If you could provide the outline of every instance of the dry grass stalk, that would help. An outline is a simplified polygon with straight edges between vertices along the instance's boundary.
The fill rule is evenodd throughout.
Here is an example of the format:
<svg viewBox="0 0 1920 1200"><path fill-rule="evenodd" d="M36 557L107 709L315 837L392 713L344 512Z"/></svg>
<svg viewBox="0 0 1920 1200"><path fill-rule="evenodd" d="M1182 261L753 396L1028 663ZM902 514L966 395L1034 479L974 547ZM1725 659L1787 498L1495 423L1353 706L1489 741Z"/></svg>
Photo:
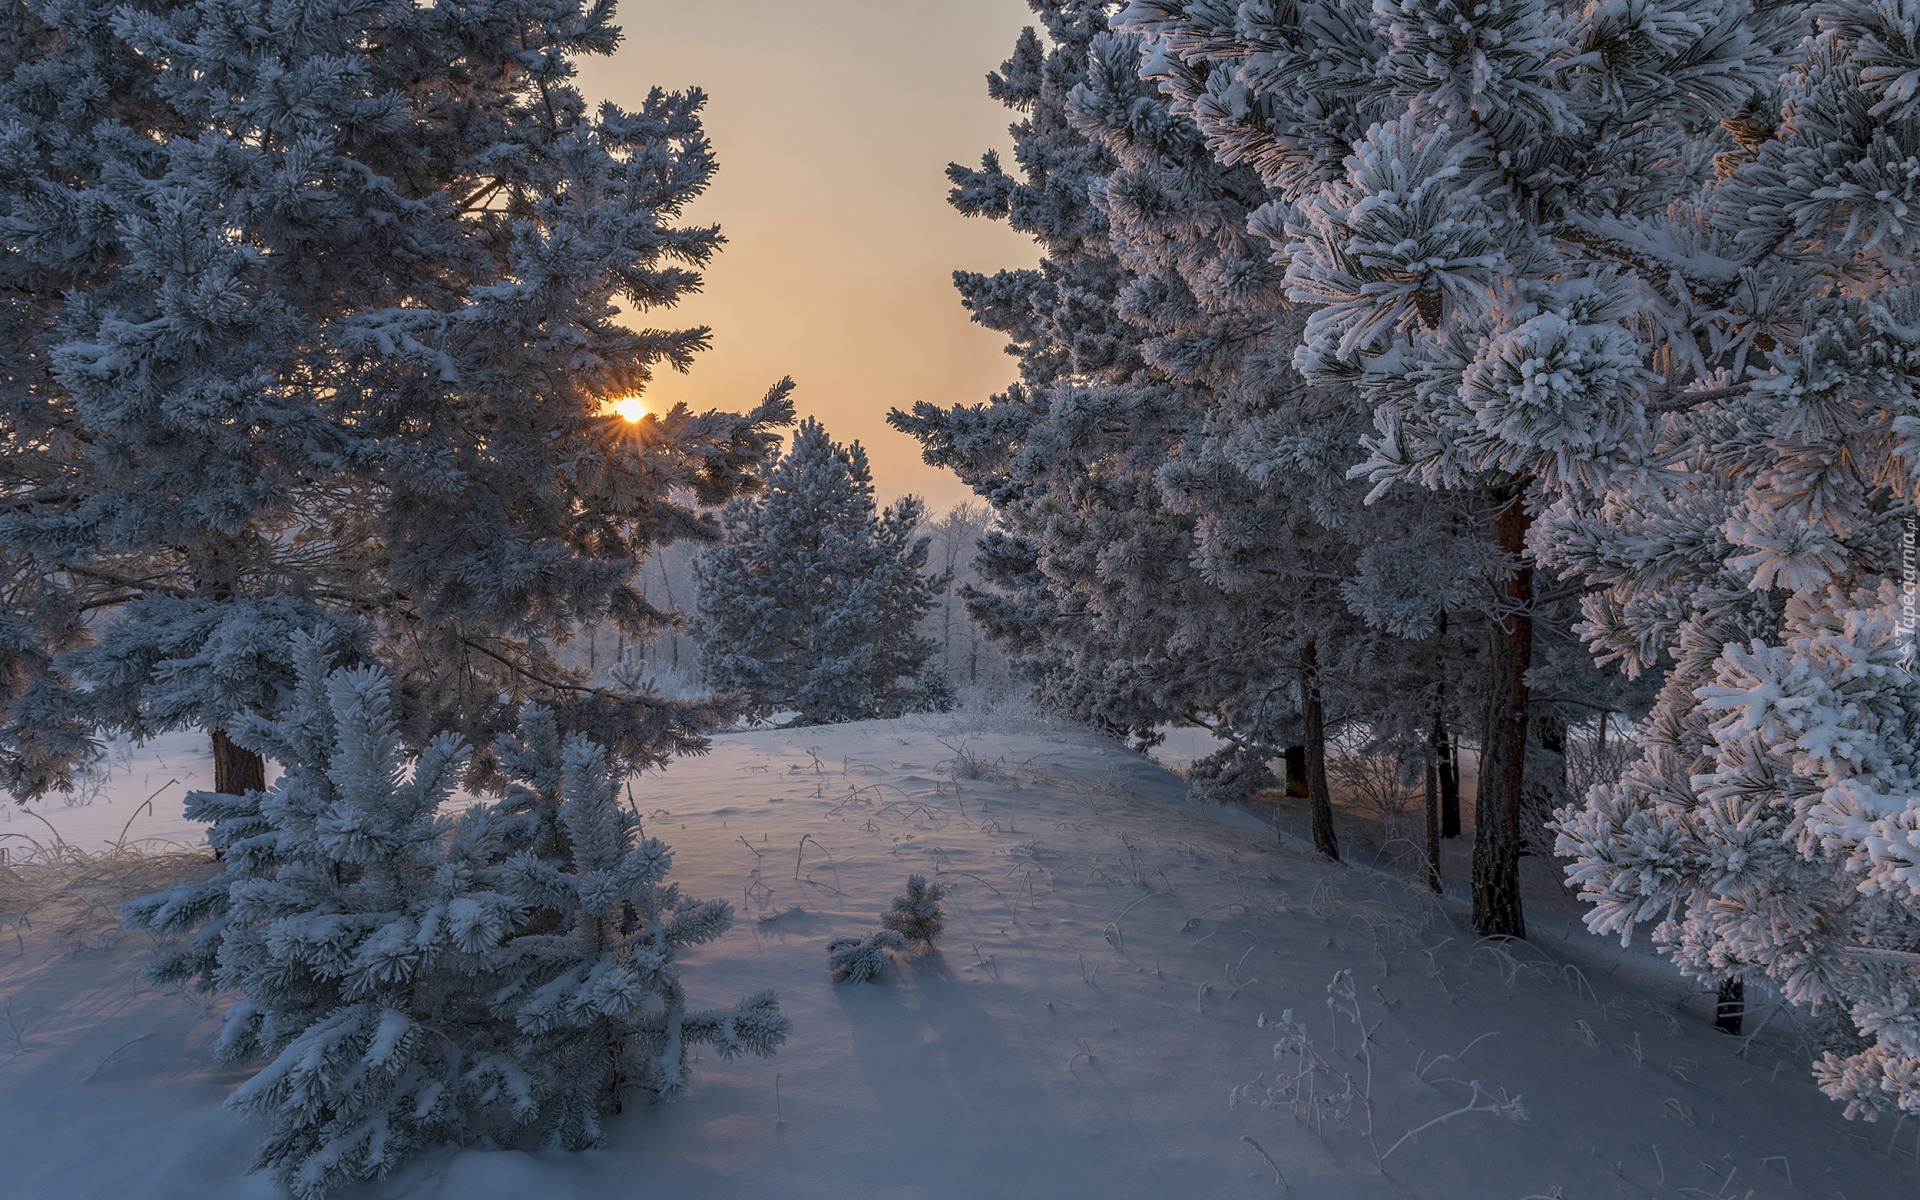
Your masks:
<svg viewBox="0 0 1920 1200"><path fill-rule="evenodd" d="M9 855L0 865L0 930L37 930L80 945L106 946L119 931L119 905L182 881L209 877L217 867L211 852L170 843L120 843L95 854L60 840L56 834L46 842L10 834Z"/></svg>

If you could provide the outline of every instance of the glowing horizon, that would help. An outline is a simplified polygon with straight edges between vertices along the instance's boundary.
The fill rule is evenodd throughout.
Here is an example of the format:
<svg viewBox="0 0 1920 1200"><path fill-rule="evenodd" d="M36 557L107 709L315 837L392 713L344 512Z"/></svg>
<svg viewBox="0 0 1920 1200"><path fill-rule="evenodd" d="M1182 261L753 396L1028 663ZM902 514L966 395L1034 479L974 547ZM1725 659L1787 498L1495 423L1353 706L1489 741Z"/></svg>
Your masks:
<svg viewBox="0 0 1920 1200"><path fill-rule="evenodd" d="M982 402L1016 378L1001 336L973 325L951 284L954 269L991 272L1035 263L1033 244L998 223L964 218L945 203L947 162L976 163L984 149L1010 150L1010 112L986 97L985 77L1010 55L1020 28L1035 21L1024 0L975 0L964 6L913 0L829 0L803 7L763 0L624 0L618 14L628 37L614 56L584 61L579 82L588 98L637 108L651 87L707 91L706 125L720 168L711 190L683 218L687 224L719 223L728 242L706 274L706 288L669 310L631 315L635 323L660 327L711 326L713 346L685 376L665 368L644 393L646 409L661 413L679 401L694 409L750 407L782 376L794 377L798 412L819 418L836 440L866 445L883 502L915 492L937 512L972 495L952 476L922 463L918 443L885 425L886 410L925 400L944 406Z"/></svg>

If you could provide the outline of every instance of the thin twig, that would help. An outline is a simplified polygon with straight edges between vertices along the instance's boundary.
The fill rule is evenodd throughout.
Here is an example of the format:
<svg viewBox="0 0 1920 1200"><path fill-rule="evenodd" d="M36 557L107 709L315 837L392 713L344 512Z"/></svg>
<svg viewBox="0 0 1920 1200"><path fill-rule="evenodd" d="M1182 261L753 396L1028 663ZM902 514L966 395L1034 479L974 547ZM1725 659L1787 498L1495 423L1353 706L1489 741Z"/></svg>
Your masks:
<svg viewBox="0 0 1920 1200"><path fill-rule="evenodd" d="M126 1050L151 1038L152 1034L143 1034L125 1043L114 1050L99 1062L90 1074L79 1082L84 1085L91 1082L98 1074L104 1068Z"/></svg>
<svg viewBox="0 0 1920 1200"><path fill-rule="evenodd" d="M1242 1135L1240 1140L1253 1148L1262 1158L1273 1171L1277 1182L1289 1195L1290 1187L1280 1169L1274 1161L1256 1140L1247 1135Z"/></svg>

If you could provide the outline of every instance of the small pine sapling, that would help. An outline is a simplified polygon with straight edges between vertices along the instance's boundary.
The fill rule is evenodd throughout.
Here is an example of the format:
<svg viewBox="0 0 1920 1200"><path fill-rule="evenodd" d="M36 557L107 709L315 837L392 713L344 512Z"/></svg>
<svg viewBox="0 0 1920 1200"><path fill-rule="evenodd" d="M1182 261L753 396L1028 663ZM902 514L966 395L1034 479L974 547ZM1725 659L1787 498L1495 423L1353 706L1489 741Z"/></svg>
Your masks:
<svg viewBox="0 0 1920 1200"><path fill-rule="evenodd" d="M616 798L620 770L606 749L579 734L561 738L552 712L530 704L522 711L520 739L500 739L493 751L511 784L503 801L443 812L470 752L457 734L439 733L416 755L404 751L390 677L374 666L332 670L324 638L296 637L297 689L283 718L244 717L231 731L237 743L286 767L271 788L241 796L195 792L187 811L214 824L208 841L226 852L219 875L125 904L122 920L167 940L146 977L235 995L213 1050L222 1061L266 1060L228 1106L272 1125L254 1162L302 1200L354 1181L381 1177L424 1147L533 1135L549 1146L572 1149L600 1143L602 1118L636 1088L669 1099L686 1085L685 1048L707 1043L723 1056L773 1053L790 1029L771 992L752 995L729 1009L689 1011L675 952L720 936L734 915L725 902L684 899L666 879L673 857Z"/></svg>
<svg viewBox="0 0 1920 1200"><path fill-rule="evenodd" d="M929 882L924 875L910 874L905 891L894 898L888 911L881 915L882 929L898 934L908 942L929 950L944 931L944 915L939 904L947 891L947 886Z"/></svg>
<svg viewBox="0 0 1920 1200"><path fill-rule="evenodd" d="M832 939L828 945L830 977L833 982L859 984L878 977L889 962L887 951L903 951L907 940L900 934L888 929L873 931L864 938L844 937Z"/></svg>
<svg viewBox="0 0 1920 1200"><path fill-rule="evenodd" d="M755 993L728 1009L689 1011L675 956L679 950L715 940L733 924L733 908L726 901L686 899L667 878L674 856L665 842L639 836L639 816L618 801L622 773L605 748L580 734L558 737L551 712L529 704L521 722L529 737L501 740L494 749L513 783L498 814L532 832L528 846L501 864L496 886L513 897L526 918L491 975L490 1012L513 1021L516 1054L531 1079L543 1145L571 1151L603 1144L602 1115L621 1110L627 1093L636 1090L660 1099L674 1099L686 1089L686 1048L707 1043L726 1061L745 1053L770 1056L791 1030L771 990ZM550 836L555 853L540 853Z"/></svg>

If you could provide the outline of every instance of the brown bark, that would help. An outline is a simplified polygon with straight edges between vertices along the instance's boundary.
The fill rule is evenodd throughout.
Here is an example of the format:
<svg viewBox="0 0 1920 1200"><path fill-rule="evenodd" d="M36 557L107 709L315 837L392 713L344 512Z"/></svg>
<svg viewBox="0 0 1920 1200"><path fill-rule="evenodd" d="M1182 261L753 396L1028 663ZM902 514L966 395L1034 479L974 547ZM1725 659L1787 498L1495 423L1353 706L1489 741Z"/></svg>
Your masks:
<svg viewBox="0 0 1920 1200"><path fill-rule="evenodd" d="M223 728L211 731L215 773L214 792L238 795L251 791L262 791L266 789L264 759L256 753L243 749L230 740Z"/></svg>
<svg viewBox="0 0 1920 1200"><path fill-rule="evenodd" d="M1474 929L1481 936L1526 937L1519 886L1520 812L1524 792L1528 694L1526 677L1532 650L1532 570L1521 557L1531 520L1521 492L1514 490L1496 494L1502 505L1493 525L1495 545L1514 565L1502 594L1502 609L1489 624L1490 647L1486 719L1476 811L1472 882Z"/></svg>
<svg viewBox="0 0 1920 1200"><path fill-rule="evenodd" d="M1305 728L1305 764L1310 806L1312 832L1316 850L1336 861L1340 858L1334 827L1326 769L1324 716L1317 664L1317 647L1309 641L1301 650L1302 711Z"/></svg>

